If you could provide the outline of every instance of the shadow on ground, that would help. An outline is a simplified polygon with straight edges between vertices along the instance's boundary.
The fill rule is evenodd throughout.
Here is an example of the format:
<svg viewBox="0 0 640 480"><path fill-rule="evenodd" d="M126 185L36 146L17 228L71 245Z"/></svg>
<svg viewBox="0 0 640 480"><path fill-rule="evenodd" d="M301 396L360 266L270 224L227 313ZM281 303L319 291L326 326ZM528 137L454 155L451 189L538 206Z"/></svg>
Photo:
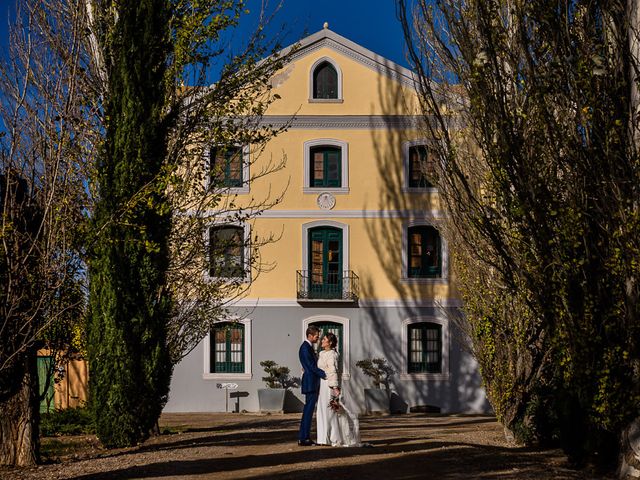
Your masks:
<svg viewBox="0 0 640 480"><path fill-rule="evenodd" d="M97 471L93 468L84 473L64 477L79 480L135 479L144 478L217 478L317 479L320 472L327 471L332 479L353 478L432 479L507 478L530 479L579 479L602 478L583 471L570 470L561 452L554 450L540 451L510 447L504 443L500 427L491 416L441 416L409 415L362 418L361 423L363 440L371 444L371 448L298 447L295 442L299 416L284 415L275 417L241 416L213 424L185 430L182 434L166 435L136 449L102 458L119 461L110 463L111 467ZM62 468L57 474L65 474Z"/></svg>

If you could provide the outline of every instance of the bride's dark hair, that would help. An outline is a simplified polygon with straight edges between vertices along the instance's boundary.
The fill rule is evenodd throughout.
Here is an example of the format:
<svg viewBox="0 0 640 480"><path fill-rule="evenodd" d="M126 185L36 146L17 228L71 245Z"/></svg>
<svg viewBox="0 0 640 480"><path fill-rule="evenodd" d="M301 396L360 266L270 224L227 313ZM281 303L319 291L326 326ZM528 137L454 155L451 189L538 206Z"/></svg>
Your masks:
<svg viewBox="0 0 640 480"><path fill-rule="evenodd" d="M337 345L337 339L336 335L330 332L327 332L325 336L329 341L330 346L332 349L336 347Z"/></svg>

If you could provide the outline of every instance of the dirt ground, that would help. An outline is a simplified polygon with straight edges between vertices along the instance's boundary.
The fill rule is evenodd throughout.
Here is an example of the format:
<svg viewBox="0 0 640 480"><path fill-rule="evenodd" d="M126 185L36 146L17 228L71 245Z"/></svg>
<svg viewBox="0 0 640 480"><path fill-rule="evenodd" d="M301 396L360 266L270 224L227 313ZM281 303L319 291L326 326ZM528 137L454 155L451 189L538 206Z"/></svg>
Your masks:
<svg viewBox="0 0 640 480"><path fill-rule="evenodd" d="M251 414L164 414L161 419L160 426L165 433L133 448L107 451L101 448L93 435L43 439L43 449L50 463L27 469L0 469L0 476L3 480L64 479L88 480L135 479L303 479L315 480L322 477L330 479L587 479L608 478L589 472L572 470L559 450L539 451L509 446L505 441L500 425L491 416L440 416L417 414L390 416L365 417L361 419L361 438L371 446L355 448L300 447L295 443L300 414L265 415Z"/></svg>

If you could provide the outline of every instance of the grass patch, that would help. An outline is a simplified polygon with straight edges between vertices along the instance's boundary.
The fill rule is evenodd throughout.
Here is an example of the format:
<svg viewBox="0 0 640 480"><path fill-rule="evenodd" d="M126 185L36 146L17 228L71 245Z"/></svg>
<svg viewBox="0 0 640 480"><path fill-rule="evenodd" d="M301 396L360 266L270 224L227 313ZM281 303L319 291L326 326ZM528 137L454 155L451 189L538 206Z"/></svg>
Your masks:
<svg viewBox="0 0 640 480"><path fill-rule="evenodd" d="M176 434L181 434L190 431L190 427L186 425L176 425L172 426L166 426L161 428L161 432L163 435Z"/></svg>
<svg viewBox="0 0 640 480"><path fill-rule="evenodd" d="M56 459L76 453L81 448L83 443L87 443L85 439L74 441L68 439L62 440L51 438L41 442L41 454L43 458L50 459Z"/></svg>

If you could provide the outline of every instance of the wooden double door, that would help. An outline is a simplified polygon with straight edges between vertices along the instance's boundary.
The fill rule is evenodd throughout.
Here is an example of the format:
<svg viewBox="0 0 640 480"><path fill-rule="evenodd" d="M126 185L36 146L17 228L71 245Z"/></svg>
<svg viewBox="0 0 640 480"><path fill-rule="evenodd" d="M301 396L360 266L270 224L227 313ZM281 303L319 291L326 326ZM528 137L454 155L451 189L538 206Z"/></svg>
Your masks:
<svg viewBox="0 0 640 480"><path fill-rule="evenodd" d="M341 298L343 289L343 241L341 229L330 227L320 227L309 230L309 261L310 281L309 298Z"/></svg>

